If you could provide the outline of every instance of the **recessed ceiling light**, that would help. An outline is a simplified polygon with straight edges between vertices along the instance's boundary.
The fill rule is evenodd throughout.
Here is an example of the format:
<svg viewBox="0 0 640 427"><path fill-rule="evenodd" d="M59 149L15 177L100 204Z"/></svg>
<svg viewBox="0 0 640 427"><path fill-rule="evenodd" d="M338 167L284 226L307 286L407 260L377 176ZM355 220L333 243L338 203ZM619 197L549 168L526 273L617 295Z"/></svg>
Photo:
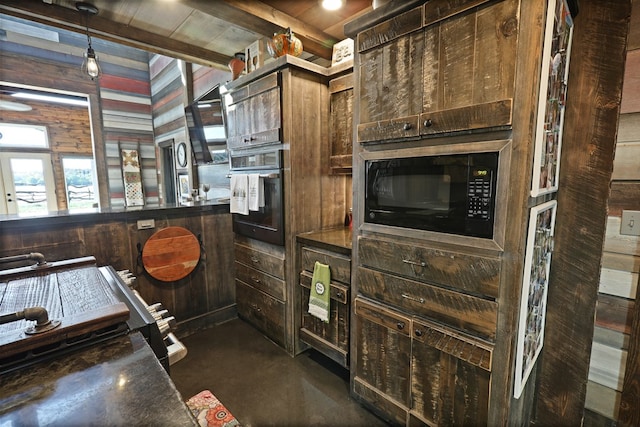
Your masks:
<svg viewBox="0 0 640 427"><path fill-rule="evenodd" d="M336 10L341 8L343 4L342 0L323 0L322 3L323 8L327 10Z"/></svg>

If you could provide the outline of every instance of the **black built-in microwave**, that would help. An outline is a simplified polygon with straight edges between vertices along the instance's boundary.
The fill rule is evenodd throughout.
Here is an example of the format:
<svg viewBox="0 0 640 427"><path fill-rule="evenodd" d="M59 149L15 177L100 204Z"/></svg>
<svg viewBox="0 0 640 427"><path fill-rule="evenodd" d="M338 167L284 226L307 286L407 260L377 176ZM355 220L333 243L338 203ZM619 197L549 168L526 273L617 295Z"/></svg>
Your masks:
<svg viewBox="0 0 640 427"><path fill-rule="evenodd" d="M369 223L492 239L496 198L496 182L499 156L497 152L458 154L371 160L366 161L364 221Z"/></svg>

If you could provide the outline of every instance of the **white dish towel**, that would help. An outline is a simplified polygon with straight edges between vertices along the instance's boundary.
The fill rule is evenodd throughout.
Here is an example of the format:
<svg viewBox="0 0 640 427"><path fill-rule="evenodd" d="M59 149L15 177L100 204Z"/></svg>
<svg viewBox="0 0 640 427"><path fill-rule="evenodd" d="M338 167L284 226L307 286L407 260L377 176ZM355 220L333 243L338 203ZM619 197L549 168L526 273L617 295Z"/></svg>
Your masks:
<svg viewBox="0 0 640 427"><path fill-rule="evenodd" d="M230 212L240 214L247 215L249 214L248 193L248 174L231 174L230 189L231 196L230 199Z"/></svg>
<svg viewBox="0 0 640 427"><path fill-rule="evenodd" d="M248 174L248 209L251 211L257 211L265 205L264 198L264 185L263 178L260 177L260 174Z"/></svg>

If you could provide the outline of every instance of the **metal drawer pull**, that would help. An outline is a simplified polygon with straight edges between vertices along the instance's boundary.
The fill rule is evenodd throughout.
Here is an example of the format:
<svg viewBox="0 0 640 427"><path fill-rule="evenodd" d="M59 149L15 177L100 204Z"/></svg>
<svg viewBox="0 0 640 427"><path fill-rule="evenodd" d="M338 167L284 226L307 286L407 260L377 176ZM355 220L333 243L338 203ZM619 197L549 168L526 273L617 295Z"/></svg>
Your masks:
<svg viewBox="0 0 640 427"><path fill-rule="evenodd" d="M421 304L425 303L425 299L423 298L419 298L413 297L409 295L403 293L402 295L401 293L402 298L421 303Z"/></svg>
<svg viewBox="0 0 640 427"><path fill-rule="evenodd" d="M420 329L416 329L415 332L414 332L417 337L421 337L423 335L423 331Z"/></svg>
<svg viewBox="0 0 640 427"><path fill-rule="evenodd" d="M409 123L404 123L403 128L403 130L407 131L412 129L412 125Z"/></svg>
<svg viewBox="0 0 640 427"><path fill-rule="evenodd" d="M400 321L398 323L397 321L396 327L397 325L397 329L402 330L404 329L405 325L405 323Z"/></svg>
<svg viewBox="0 0 640 427"><path fill-rule="evenodd" d="M339 298L343 298L344 296L344 294L343 293L339 291L339 292L336 293L336 296Z"/></svg>
<svg viewBox="0 0 640 427"><path fill-rule="evenodd" d="M253 263L258 263L259 261L259 259L255 257L252 257L250 258Z"/></svg>
<svg viewBox="0 0 640 427"><path fill-rule="evenodd" d="M255 283L259 283L261 282L259 278L255 277L251 277L251 278Z"/></svg>
<svg viewBox="0 0 640 427"><path fill-rule="evenodd" d="M418 262L405 259L402 259L403 263L404 263L416 266L425 267L428 265L423 261L420 261Z"/></svg>

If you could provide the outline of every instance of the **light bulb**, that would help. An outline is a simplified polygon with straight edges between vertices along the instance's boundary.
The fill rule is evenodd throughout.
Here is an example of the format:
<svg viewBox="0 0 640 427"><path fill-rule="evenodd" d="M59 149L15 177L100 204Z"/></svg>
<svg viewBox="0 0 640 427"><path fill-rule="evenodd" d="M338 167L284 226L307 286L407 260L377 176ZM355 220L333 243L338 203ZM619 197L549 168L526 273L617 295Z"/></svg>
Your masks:
<svg viewBox="0 0 640 427"><path fill-rule="evenodd" d="M341 8L342 6L342 0L323 0L322 3L323 8L327 10L336 10Z"/></svg>
<svg viewBox="0 0 640 427"><path fill-rule="evenodd" d="M82 70L93 79L98 78L100 75L101 71L97 60L97 56L94 51L90 46L87 51L84 55L85 59L82 65Z"/></svg>

